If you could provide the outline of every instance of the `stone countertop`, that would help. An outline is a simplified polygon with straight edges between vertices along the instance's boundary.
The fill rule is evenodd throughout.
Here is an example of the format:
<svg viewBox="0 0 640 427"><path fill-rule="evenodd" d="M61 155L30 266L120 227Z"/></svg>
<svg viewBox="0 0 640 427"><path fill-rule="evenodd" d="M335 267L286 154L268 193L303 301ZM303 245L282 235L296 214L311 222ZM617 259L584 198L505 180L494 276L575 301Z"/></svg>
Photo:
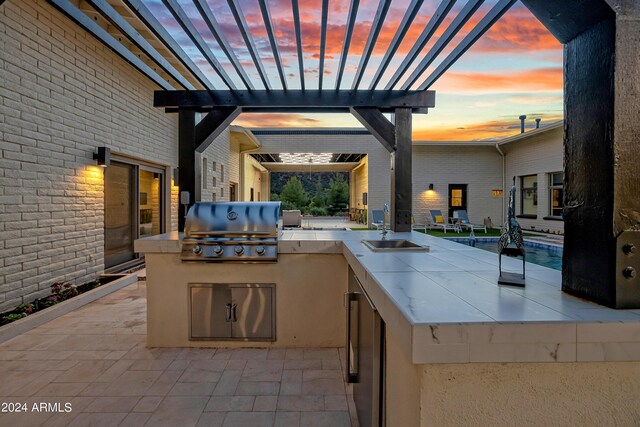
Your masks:
<svg viewBox="0 0 640 427"><path fill-rule="evenodd" d="M615 310L568 295L561 291L561 272L527 262L526 288L498 286L498 256L492 253L421 233L389 233L388 239L405 238L430 247L430 252L372 252L360 242L364 239L380 239L380 233L375 231L284 231L279 242L279 253L340 253L344 255L386 323L414 363L525 362L640 361L640 310ZM180 253L180 236L177 232L172 232L135 241L135 252ZM521 261L503 256L503 269L517 272L521 267Z"/></svg>

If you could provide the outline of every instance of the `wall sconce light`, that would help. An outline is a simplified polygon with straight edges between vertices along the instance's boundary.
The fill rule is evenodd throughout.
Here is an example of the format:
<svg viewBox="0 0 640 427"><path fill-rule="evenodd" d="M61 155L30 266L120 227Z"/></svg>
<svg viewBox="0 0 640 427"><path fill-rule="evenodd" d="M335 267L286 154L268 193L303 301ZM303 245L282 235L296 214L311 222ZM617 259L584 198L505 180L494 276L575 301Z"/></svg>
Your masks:
<svg viewBox="0 0 640 427"><path fill-rule="evenodd" d="M110 164L110 148L106 147L98 147L98 152L93 154L93 159L97 161L97 165L103 167L108 167Z"/></svg>
<svg viewBox="0 0 640 427"><path fill-rule="evenodd" d="M176 167L174 168L173 169L173 185L175 186L179 186L179 169L180 168Z"/></svg>
<svg viewBox="0 0 640 427"><path fill-rule="evenodd" d="M435 184L431 183L430 182L428 190L429 189L431 191L435 190L434 189L434 185Z"/></svg>
<svg viewBox="0 0 640 427"><path fill-rule="evenodd" d="M492 189L491 191L492 197L502 197L503 193L503 190L499 189Z"/></svg>

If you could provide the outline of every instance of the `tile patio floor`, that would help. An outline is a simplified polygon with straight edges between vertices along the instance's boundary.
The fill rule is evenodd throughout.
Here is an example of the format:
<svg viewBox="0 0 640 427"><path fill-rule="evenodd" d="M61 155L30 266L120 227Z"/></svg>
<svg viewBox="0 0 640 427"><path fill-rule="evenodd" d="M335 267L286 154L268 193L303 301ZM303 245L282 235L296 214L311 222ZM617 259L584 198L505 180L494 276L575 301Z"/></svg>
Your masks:
<svg viewBox="0 0 640 427"><path fill-rule="evenodd" d="M357 425L350 387L343 383L341 365L342 349L145 349L146 317L145 282L138 282L0 345L0 402L26 403L29 413L0 413L0 426L152 426L156 427L207 426L321 426L336 427ZM32 412L32 404L41 403L71 403L72 411L67 413Z"/></svg>

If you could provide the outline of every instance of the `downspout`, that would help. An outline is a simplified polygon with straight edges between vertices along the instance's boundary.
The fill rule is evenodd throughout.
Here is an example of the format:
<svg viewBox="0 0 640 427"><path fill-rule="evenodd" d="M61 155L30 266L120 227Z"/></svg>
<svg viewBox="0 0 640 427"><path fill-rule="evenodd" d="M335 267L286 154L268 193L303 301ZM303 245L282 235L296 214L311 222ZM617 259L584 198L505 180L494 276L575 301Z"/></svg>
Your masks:
<svg viewBox="0 0 640 427"><path fill-rule="evenodd" d="M505 211L504 213L505 207L505 179L506 169L505 154L501 149L498 142L495 145L496 150L498 151L502 158L502 195L501 218L501 224L504 224L505 220L504 217Z"/></svg>

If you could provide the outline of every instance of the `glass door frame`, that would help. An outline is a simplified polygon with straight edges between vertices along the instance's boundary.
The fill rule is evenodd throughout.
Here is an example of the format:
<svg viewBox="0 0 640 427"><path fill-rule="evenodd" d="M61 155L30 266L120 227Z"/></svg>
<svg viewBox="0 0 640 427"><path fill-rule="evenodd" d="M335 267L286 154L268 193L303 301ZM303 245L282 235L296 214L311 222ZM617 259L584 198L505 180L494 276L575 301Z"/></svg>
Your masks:
<svg viewBox="0 0 640 427"><path fill-rule="evenodd" d="M133 207L131 215L133 237L132 235L132 241L140 237L140 171L142 170L160 174L159 179L160 187L159 191L160 197L160 233L166 232L166 216L167 198L166 189L167 185L166 180L166 169L159 165L153 165L140 160L132 159L115 155L112 155L112 163L123 165L132 168L133 172L132 187L132 197ZM143 255L134 251L132 246L133 259L104 269L105 273L119 271L138 264L144 259ZM105 233L105 245L106 243L106 231Z"/></svg>
<svg viewBox="0 0 640 427"><path fill-rule="evenodd" d="M468 184L448 184L448 214L449 218L453 217L455 211L460 210L467 210L468 200ZM461 202L461 206L452 206L453 190L462 190Z"/></svg>

